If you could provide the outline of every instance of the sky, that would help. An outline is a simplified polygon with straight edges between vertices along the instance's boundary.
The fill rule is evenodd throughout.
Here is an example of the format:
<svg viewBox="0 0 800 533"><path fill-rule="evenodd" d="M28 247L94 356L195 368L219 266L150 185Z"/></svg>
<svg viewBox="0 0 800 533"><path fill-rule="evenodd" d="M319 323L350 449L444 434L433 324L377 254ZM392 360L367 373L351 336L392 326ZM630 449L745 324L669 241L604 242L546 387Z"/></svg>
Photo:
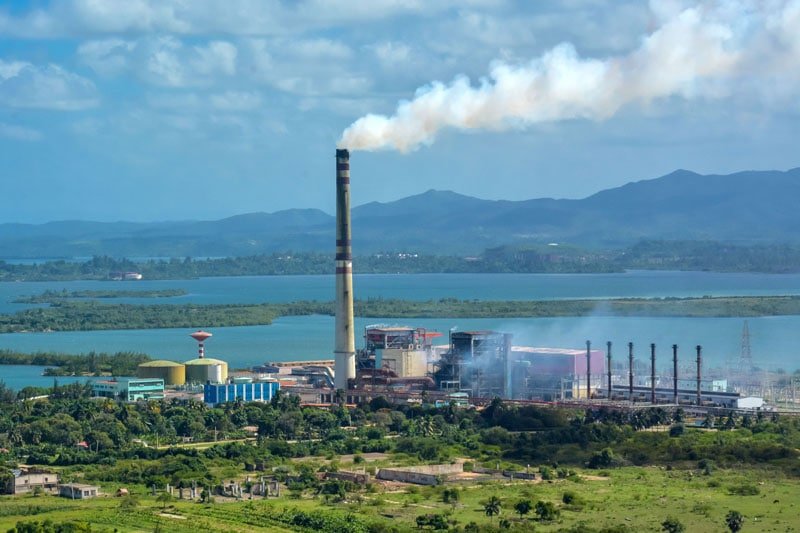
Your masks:
<svg viewBox="0 0 800 533"><path fill-rule="evenodd" d="M150 221L221 218L242 213L298 208L334 209L335 147L351 144L352 204L390 201L432 189L449 190L486 199L579 198L635 180L655 178L679 168L721 174L752 169L787 169L800 166L800 0L559 0L297 0L0 0L0 222L40 223L61 219Z"/></svg>

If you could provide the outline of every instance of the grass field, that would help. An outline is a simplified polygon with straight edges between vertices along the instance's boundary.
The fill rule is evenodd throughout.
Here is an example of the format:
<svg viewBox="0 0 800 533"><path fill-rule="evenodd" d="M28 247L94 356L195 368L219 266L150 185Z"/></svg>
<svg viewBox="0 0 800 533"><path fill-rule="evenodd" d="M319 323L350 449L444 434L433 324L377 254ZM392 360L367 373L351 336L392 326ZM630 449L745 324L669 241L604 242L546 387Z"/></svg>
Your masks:
<svg viewBox="0 0 800 533"><path fill-rule="evenodd" d="M322 498L306 493L300 500L286 495L277 499L207 504L177 501L167 504L166 509L141 487L131 489L139 498L139 506L129 510L120 508L120 499L108 496L86 501L72 501L52 496L3 497L0 501L0 531L5 531L20 520L89 521L95 530L130 532L162 530L174 533L208 531L297 531L274 517L285 507L342 516L351 513L369 521L415 530L415 518L421 514L444 513L462 527L472 521L481 524L498 524L500 519L508 519L517 530L558 531L583 523L594 528L623 525L634 531L660 531L660 523L669 515L683 522L689 532L725 531L724 515L733 508L747 517L743 531L800 531L800 481L784 477L779 471L748 468L741 470L717 470L706 476L698 470L669 470L652 467L626 467L605 472L581 471L579 479L548 482L497 481L456 483L440 487L405 486L388 488L376 484L372 490L349 496L346 502L326 503ZM557 505L561 516L553 522L538 522L533 513L521 518L515 513L512 506L521 499L549 501ZM500 515L492 518L485 516L482 503L492 496L500 497L502 504ZM442 490L456 486L461 490L457 505L442 502ZM567 490L576 494L576 503L565 505L561 499ZM114 487L104 486L103 490L112 494Z"/></svg>

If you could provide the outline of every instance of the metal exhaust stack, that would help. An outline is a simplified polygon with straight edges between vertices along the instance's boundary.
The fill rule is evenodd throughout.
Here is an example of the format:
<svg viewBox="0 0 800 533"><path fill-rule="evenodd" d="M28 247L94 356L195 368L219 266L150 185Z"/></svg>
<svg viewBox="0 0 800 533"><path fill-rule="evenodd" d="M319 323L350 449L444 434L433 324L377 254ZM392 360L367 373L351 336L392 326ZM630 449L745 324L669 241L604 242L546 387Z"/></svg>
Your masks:
<svg viewBox="0 0 800 533"><path fill-rule="evenodd" d="M628 343L629 353L629 401L633 402L633 385L634 377L633 368L634 360L633 349L634 345L632 341Z"/></svg>
<svg viewBox="0 0 800 533"><path fill-rule="evenodd" d="M673 400L676 405L679 403L678 394L678 345L674 343L672 347L673 351Z"/></svg>
<svg viewBox="0 0 800 533"><path fill-rule="evenodd" d="M698 406L702 404L701 397L701 378L702 356L702 346L697 344L696 349L697 356L696 359L697 368L696 385L696 396Z"/></svg>
<svg viewBox="0 0 800 533"><path fill-rule="evenodd" d="M355 351L354 328L351 239L349 150L344 149L336 149L336 250L335 263L336 285L335 332L335 389L348 390L348 380L355 378Z"/></svg>
<svg viewBox="0 0 800 533"><path fill-rule="evenodd" d="M591 400L591 341L587 340L586 343L586 362L587 366L586 381L586 388L587 400Z"/></svg>
<svg viewBox="0 0 800 533"><path fill-rule="evenodd" d="M650 347L651 349L651 403L654 404L656 403L656 387L655 383L656 379L656 369L655 365L656 355L656 347L655 343L651 343Z"/></svg>
<svg viewBox="0 0 800 533"><path fill-rule="evenodd" d="M612 372L611 368L612 362L612 342L607 340L607 368L608 388L608 392L607 399L610 401L612 397Z"/></svg>

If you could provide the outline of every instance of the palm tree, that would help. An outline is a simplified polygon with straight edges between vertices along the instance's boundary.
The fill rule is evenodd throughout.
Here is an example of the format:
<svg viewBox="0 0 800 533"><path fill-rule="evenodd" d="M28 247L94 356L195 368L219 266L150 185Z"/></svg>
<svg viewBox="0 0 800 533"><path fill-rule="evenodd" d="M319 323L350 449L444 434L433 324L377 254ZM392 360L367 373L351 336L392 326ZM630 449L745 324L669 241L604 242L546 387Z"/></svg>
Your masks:
<svg viewBox="0 0 800 533"><path fill-rule="evenodd" d="M486 516L490 517L490 521L496 515L500 515L502 501L496 496L492 496L484 505L484 511Z"/></svg>

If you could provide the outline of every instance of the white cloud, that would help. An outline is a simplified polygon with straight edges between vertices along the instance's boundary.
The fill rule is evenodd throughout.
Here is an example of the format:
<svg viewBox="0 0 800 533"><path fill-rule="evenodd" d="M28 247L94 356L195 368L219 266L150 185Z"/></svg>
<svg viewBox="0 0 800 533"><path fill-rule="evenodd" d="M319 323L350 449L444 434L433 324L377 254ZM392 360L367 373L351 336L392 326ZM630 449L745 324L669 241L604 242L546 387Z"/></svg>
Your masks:
<svg viewBox="0 0 800 533"><path fill-rule="evenodd" d="M218 94L214 94L210 96L210 103L215 109L232 112L251 111L259 108L262 103L261 97L258 93L242 91L228 91Z"/></svg>
<svg viewBox="0 0 800 533"><path fill-rule="evenodd" d="M73 111L94 107L99 104L96 88L93 82L83 77L65 70L61 67L53 64L42 66L21 62L7 62L0 59L0 105L13 108L28 108Z"/></svg>
<svg viewBox="0 0 800 533"><path fill-rule="evenodd" d="M409 61L411 57L411 49L407 44L395 42L387 41L372 45L369 47L383 66L390 68L395 66L399 63L403 63Z"/></svg>
<svg viewBox="0 0 800 533"><path fill-rule="evenodd" d="M0 122L0 137L8 139L24 141L38 141L43 139L43 135L40 131L30 128L22 126Z"/></svg>
<svg viewBox="0 0 800 533"><path fill-rule="evenodd" d="M79 46L78 57L85 64L100 74L113 75L129 72L143 81L156 85L172 87L186 87L210 85L236 74L238 50L231 42L217 40L188 47L183 41L171 36L161 37L147 37L136 40L109 39L89 41Z"/></svg>

